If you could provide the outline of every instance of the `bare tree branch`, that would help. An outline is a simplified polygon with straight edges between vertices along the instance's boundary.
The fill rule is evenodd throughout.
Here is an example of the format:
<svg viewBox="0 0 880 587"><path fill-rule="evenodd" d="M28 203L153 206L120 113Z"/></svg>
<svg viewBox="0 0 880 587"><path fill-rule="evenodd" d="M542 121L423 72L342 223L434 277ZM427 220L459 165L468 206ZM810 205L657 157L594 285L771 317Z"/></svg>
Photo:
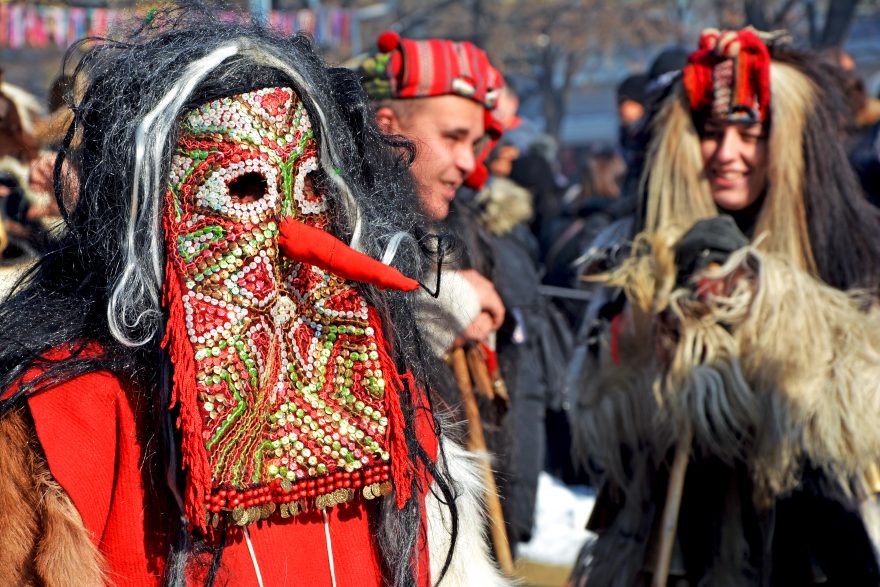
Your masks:
<svg viewBox="0 0 880 587"><path fill-rule="evenodd" d="M789 13L794 7L799 0L786 0L780 8L776 12L772 19L771 25L773 29L781 28L787 18Z"/></svg>
<svg viewBox="0 0 880 587"><path fill-rule="evenodd" d="M829 3L828 12L825 21L825 25L821 37L816 45L818 48L822 48L840 46L845 40L859 1L860 0L836 0Z"/></svg>
<svg viewBox="0 0 880 587"><path fill-rule="evenodd" d="M770 28L768 20L765 13L765 2L762 0L745 0L744 5L746 23L760 30L766 30Z"/></svg>

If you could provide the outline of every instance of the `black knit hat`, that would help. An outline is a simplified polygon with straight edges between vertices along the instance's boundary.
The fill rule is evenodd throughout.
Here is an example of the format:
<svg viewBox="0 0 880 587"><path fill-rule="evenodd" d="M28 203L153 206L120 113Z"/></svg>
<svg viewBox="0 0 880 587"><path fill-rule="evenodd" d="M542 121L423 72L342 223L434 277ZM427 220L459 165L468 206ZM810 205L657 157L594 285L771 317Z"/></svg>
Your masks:
<svg viewBox="0 0 880 587"><path fill-rule="evenodd" d="M630 75L623 79L617 87L617 103L619 104L625 101L629 100L644 104L646 97L646 90L648 79L648 75L644 73Z"/></svg>

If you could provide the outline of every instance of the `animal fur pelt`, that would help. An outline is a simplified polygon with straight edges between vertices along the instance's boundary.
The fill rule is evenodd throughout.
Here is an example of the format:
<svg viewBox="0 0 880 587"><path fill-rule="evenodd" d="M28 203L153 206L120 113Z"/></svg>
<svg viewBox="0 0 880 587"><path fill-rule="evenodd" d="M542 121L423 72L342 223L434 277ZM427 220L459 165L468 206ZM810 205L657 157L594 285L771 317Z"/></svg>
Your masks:
<svg viewBox="0 0 880 587"><path fill-rule="evenodd" d="M0 173L7 174L15 178L26 200L32 204L46 205L52 197L48 192L33 191L30 186L30 169L27 163L24 163L13 157L7 156L0 158ZM42 154L47 152L40 152Z"/></svg>
<svg viewBox="0 0 880 587"><path fill-rule="evenodd" d="M517 224L531 220L534 214L532 196L529 191L509 179L497 177L492 179L485 188L479 192L475 199L479 212L478 216L481 224L491 233L496 236L501 236L511 231Z"/></svg>
<svg viewBox="0 0 880 587"><path fill-rule="evenodd" d="M28 134L32 134L33 130L34 118L44 115L44 109L39 99L22 88L13 84L2 82L0 85L0 92L12 101L18 113L24 131Z"/></svg>
<svg viewBox="0 0 880 587"><path fill-rule="evenodd" d="M607 336L600 337L598 353L590 356L581 374L580 393L575 406L573 424L575 459L584 464L597 487L602 487L615 506L609 520L591 521L591 529L599 534L599 538L586 546L580 558L584 566L575 571L576 576L589 576L588 585L628 587L639 584L639 576L643 571L643 563L649 556L648 548L659 506L654 499L654 483L662 467L665 453L675 439L670 421L652 390L659 368L652 342L653 334L646 319L635 320L632 314L637 308L629 307L620 320L614 353Z"/></svg>
<svg viewBox="0 0 880 587"><path fill-rule="evenodd" d="M492 559L488 548L484 502L485 494L480 467L479 456L467 451L452 441L441 437L441 449L437 468L443 468L445 459L450 479L454 480L455 501L458 517L458 532L450 565L440 585L454 587L477 585L484 587L501 587L515 584L502 576ZM442 495L436 487L432 487L426 498L427 527L432 577L435 582L440 575L451 545L452 526L449 507L442 499Z"/></svg>
<svg viewBox="0 0 880 587"><path fill-rule="evenodd" d="M0 585L60 587L75 585L99 587L108 584L104 574L102 558L72 501L51 475L44 457L40 454L38 441L31 421L23 410L7 413L0 421L0 507L3 517L0 531Z"/></svg>
<svg viewBox="0 0 880 587"><path fill-rule="evenodd" d="M6 174L14 177L27 197L29 194L29 171L28 164L12 156L0 157L0 173Z"/></svg>
<svg viewBox="0 0 880 587"><path fill-rule="evenodd" d="M662 365L653 383L655 397L676 430L691 426L698 449L728 462L746 461L753 478L756 504L767 503L795 487L805 462L842 482L859 475L880 458L880 319L875 309L865 310L865 299L858 294L842 292L825 285L785 260L749 246L733 254L723 267L708 270L693 278L687 287L675 287L674 243L679 233L673 230L639 238L635 256L609 278L612 284L623 287L635 309L634 320L647 320L653 327L654 348Z"/></svg>
<svg viewBox="0 0 880 587"><path fill-rule="evenodd" d="M652 569L652 547L666 485L667 458L680 432L689 427L694 433L693 456L727 463L731 476L716 559L701 584L740 584L755 572L745 559L749 546L744 541L737 500L751 500L759 510L794 490L806 465L820 470L845 489L880 457L880 329L880 319L861 296L830 288L788 263L751 245L733 254L724 266L704 271L684 287L677 287L674 245L681 233L670 230L636 238L632 257L603 280L624 290L630 303L616 325L615 352L605 337L582 383L575 416L575 444L585 465L616 505L587 552L586 574L589 585L638 585ZM744 495L734 481L736 470L750 478Z"/></svg>

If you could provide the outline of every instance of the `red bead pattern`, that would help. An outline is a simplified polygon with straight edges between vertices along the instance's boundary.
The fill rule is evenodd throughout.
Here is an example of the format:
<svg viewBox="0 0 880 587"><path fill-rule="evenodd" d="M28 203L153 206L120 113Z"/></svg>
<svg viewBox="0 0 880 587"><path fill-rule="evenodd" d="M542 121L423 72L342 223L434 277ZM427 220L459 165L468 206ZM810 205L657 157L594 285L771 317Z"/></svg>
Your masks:
<svg viewBox="0 0 880 587"><path fill-rule="evenodd" d="M225 511L240 525L269 517L278 509L283 518L313 507L324 508L352 499L358 491L367 500L390 492L384 374L376 330L366 302L352 284L318 268L284 258L277 247L279 221L287 215L325 230L329 224L327 203L311 178L319 171L317 143L307 112L291 88L268 88L204 104L183 117L176 154L173 158L165 209L167 253L182 286L187 331L194 353L202 432L212 474L212 494L205 508L215 523Z"/></svg>

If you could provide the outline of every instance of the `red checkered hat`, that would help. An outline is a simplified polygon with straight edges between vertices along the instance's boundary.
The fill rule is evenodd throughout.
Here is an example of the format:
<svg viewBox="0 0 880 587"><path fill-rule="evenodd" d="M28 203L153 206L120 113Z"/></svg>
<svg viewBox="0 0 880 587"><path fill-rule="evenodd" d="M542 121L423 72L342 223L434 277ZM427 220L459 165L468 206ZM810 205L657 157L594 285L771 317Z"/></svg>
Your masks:
<svg viewBox="0 0 880 587"><path fill-rule="evenodd" d="M400 99L437 96L452 94L472 99L490 110L494 108L500 91L504 84L503 77L491 64L484 52L471 43L445 40L419 40L403 39L396 32L386 31L380 35L377 42L379 53L362 64L365 89L372 99Z"/></svg>

